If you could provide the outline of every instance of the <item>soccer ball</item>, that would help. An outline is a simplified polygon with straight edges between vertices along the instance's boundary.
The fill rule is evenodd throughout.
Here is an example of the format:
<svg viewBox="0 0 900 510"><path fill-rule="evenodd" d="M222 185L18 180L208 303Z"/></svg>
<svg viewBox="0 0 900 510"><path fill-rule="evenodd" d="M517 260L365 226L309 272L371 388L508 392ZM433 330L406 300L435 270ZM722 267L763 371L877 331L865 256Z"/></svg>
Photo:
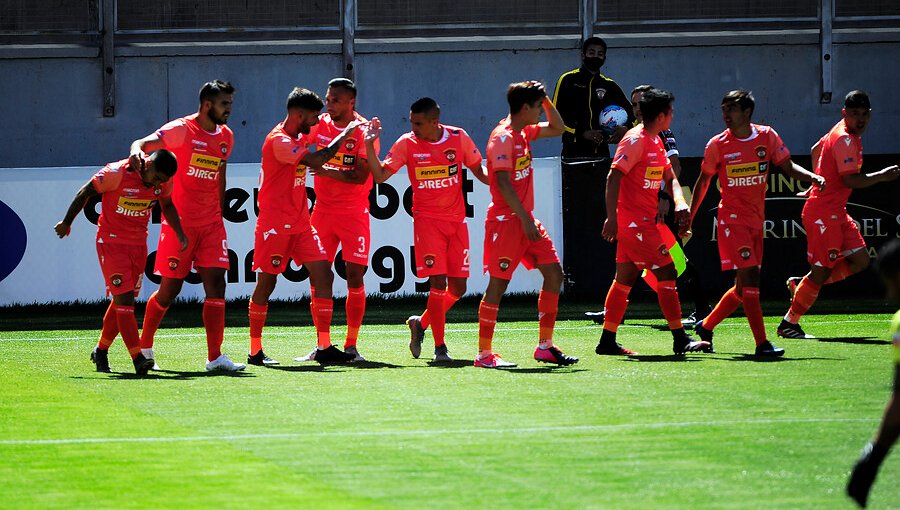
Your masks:
<svg viewBox="0 0 900 510"><path fill-rule="evenodd" d="M607 130L612 131L619 127L623 126L627 123L628 117L628 113L621 107L614 104L603 109L600 114L599 119L601 126Z"/></svg>

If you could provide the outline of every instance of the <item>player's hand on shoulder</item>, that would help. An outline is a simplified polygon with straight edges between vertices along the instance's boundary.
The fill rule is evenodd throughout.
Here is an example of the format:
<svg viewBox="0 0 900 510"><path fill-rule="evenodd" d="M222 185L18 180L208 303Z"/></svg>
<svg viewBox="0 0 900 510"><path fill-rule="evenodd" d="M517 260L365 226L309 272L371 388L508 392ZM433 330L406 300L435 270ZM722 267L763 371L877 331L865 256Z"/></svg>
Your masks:
<svg viewBox="0 0 900 510"><path fill-rule="evenodd" d="M71 226L63 222L65 221L60 221L55 225L54 229L59 238L63 238L69 235L71 231Z"/></svg>

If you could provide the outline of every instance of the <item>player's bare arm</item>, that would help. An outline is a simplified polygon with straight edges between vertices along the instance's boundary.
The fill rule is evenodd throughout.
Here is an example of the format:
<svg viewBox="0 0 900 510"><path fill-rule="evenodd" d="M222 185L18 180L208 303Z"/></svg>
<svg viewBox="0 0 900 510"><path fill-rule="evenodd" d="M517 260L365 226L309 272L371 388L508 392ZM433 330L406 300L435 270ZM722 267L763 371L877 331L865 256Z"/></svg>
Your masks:
<svg viewBox="0 0 900 510"><path fill-rule="evenodd" d="M713 176L701 172L696 182L692 191L692 197L690 205L690 223L692 224L707 192Z"/></svg>
<svg viewBox="0 0 900 510"><path fill-rule="evenodd" d="M604 223L602 230L602 237L607 241L612 242L616 240L617 232L617 206L621 181L624 176L622 172L614 168L608 173L605 199L607 212L607 218Z"/></svg>
<svg viewBox="0 0 900 510"><path fill-rule="evenodd" d="M807 170L795 163L790 158L779 166L779 167L785 174L799 181L811 182L820 190L824 190L825 186L825 178Z"/></svg>
<svg viewBox="0 0 900 510"><path fill-rule="evenodd" d="M227 161L221 161L220 168L218 178L220 206L222 212L224 212L226 208L226 199L225 199L227 187L226 171L227 169Z"/></svg>
<svg viewBox="0 0 900 510"><path fill-rule="evenodd" d="M181 251L187 250L188 245L188 239L183 230L180 221L180 217L173 202L169 196L160 196L159 203L162 214L168 224L172 227L176 234L181 245Z"/></svg>
<svg viewBox="0 0 900 510"><path fill-rule="evenodd" d="M892 165L876 172L868 174L861 173L857 174L843 175L842 180L847 187L855 189L864 188L880 183L893 181L900 177L900 167L897 165Z"/></svg>
<svg viewBox="0 0 900 510"><path fill-rule="evenodd" d="M524 231L528 239L532 241L537 241L541 239L540 233L535 224L534 220L522 204L512 185L509 171L497 171L497 183L499 192L515 215L522 221Z"/></svg>
<svg viewBox="0 0 900 510"><path fill-rule="evenodd" d="M820 139L812 146L810 150L811 160L811 165L815 166L816 165L822 150L822 139Z"/></svg>
<svg viewBox="0 0 900 510"><path fill-rule="evenodd" d="M477 180L486 185L489 185L489 179L486 168L480 162L479 164L472 166L467 167L468 169Z"/></svg>
<svg viewBox="0 0 900 510"><path fill-rule="evenodd" d="M364 140L366 147L366 163L375 183L382 183L389 179L392 174L383 167L382 163L378 158L377 152L375 148L375 143L380 137L382 129L379 117L373 117L370 121Z"/></svg>
<svg viewBox="0 0 900 510"><path fill-rule="evenodd" d="M96 190L92 182L88 181L77 193L69 207L63 220L57 223L54 228L59 238L63 238L69 234L71 230L71 226L76 216L83 210L89 199L100 194Z"/></svg>
<svg viewBox="0 0 900 510"><path fill-rule="evenodd" d="M542 101L542 106L547 117L548 121L539 123L540 131L537 138L553 137L562 135L566 128L565 124L559 112L555 107L549 97L545 96Z"/></svg>
<svg viewBox="0 0 900 510"><path fill-rule="evenodd" d="M679 236L684 237L688 234L691 224L691 215L690 208L684 197L683 191L677 177L674 173L673 169L669 168L664 175L666 183L667 189L671 190L674 203L675 217L677 223L679 227Z"/></svg>
<svg viewBox="0 0 900 510"><path fill-rule="evenodd" d="M129 162L131 168L137 168L141 166L141 159L144 155L149 154L157 150L165 148L165 143L155 132L145 137L137 140L136 140L131 144Z"/></svg>
<svg viewBox="0 0 900 510"><path fill-rule="evenodd" d="M362 123L354 121L349 124L341 135L333 139L328 146L313 153L310 153L303 157L300 162L307 166L315 169L319 169L327 162L335 156L344 142ZM322 175L328 176L327 173Z"/></svg>

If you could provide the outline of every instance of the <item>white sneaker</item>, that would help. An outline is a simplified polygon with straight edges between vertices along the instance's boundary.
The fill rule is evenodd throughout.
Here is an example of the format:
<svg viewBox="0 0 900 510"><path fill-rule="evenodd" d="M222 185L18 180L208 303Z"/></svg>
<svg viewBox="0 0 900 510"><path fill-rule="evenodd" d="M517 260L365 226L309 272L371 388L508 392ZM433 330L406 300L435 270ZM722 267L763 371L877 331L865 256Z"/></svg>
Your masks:
<svg viewBox="0 0 900 510"><path fill-rule="evenodd" d="M152 348L146 349L141 348L141 354L147 359L154 360L154 364L151 370L156 371L160 371L161 369L155 362L155 357L154 352Z"/></svg>
<svg viewBox="0 0 900 510"><path fill-rule="evenodd" d="M219 370L233 372L243 370L247 366L244 364L234 362L222 353L219 357L212 361L206 362L206 371L212 371Z"/></svg>
<svg viewBox="0 0 900 510"><path fill-rule="evenodd" d="M318 349L314 348L310 353L304 356L299 357L295 357L294 360L296 362L308 362L315 361L316 353Z"/></svg>
<svg viewBox="0 0 900 510"><path fill-rule="evenodd" d="M351 346L344 349L344 352L348 354L352 354L355 356L353 360L355 362L362 362L367 360L358 352L358 351L356 347Z"/></svg>

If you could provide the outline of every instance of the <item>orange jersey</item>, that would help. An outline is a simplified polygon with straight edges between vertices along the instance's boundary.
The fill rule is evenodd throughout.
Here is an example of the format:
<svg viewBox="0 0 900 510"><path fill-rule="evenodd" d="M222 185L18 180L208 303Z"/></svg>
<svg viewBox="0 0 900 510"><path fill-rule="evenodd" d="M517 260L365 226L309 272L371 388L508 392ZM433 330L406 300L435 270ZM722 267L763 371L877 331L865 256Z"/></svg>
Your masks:
<svg viewBox="0 0 900 510"><path fill-rule="evenodd" d="M790 158L790 153L775 130L768 126L751 124L751 137L743 140L737 138L727 129L709 140L705 150L701 170L706 175L718 175L721 187L721 200L719 206L718 220L734 224L741 224L756 228L761 226L765 218L765 197L768 173L772 164L779 166Z"/></svg>
<svg viewBox="0 0 900 510"><path fill-rule="evenodd" d="M310 228L309 211L306 185L307 167L299 162L308 154L307 139L302 135L295 138L284 131L283 123L278 123L267 136L262 147L262 159L259 183L257 228L269 229L273 228L290 230L294 232L302 232Z"/></svg>
<svg viewBox="0 0 900 510"><path fill-rule="evenodd" d="M370 174L364 184L355 184L342 182L326 177L322 177L315 180L316 208L321 208L322 212L355 212L368 210L369 196L373 181ZM345 140L333 158L323 165L325 168L342 171L347 171L355 169L358 161L366 158L366 149L364 141L365 130L359 127L353 135ZM312 128L309 138L318 150L325 148L336 138L342 134L344 129L336 126L327 112L319 116L319 123ZM354 121L367 122L365 118L354 112ZM376 141L376 153L378 147Z"/></svg>
<svg viewBox="0 0 900 510"><path fill-rule="evenodd" d="M148 233L147 229L152 209L160 196L172 196L172 187L170 181L155 187L146 187L139 173L130 168L129 161L125 159L114 163L110 163L94 175L90 181L97 192L102 194L101 201L101 212L98 222L98 242L145 245Z"/></svg>
<svg viewBox="0 0 900 510"><path fill-rule="evenodd" d="M826 179L826 185L824 191L814 187L808 200L808 207L837 213L845 211L846 205L852 190L843 183L842 176L860 173L863 160L863 149L860 137L849 133L846 128L845 122L841 119L820 141L821 152L815 167L815 172Z"/></svg>
<svg viewBox="0 0 900 510"><path fill-rule="evenodd" d="M540 129L539 125L527 125L520 131L513 131L508 117L500 122L492 132L487 145L487 165L492 203L488 206L487 219L501 219L514 213L501 194L497 182L497 172L509 172L513 189L527 212L532 213L534 206L533 171L530 141L537 139Z"/></svg>
<svg viewBox="0 0 900 510"><path fill-rule="evenodd" d="M451 126L442 126L442 138L434 143L418 139L412 132L406 133L394 143L384 161L384 166L392 175L405 165L412 185L413 216L453 221L463 221L465 217L465 207L462 190L462 167L480 165L482 156L475 144L463 129Z"/></svg>
<svg viewBox="0 0 900 510"><path fill-rule="evenodd" d="M625 174L621 181L617 205L618 228L629 227L633 222L637 226L648 223L655 224L658 205L658 195L665 172L671 168L663 143L659 136L650 136L641 124L629 130L618 144L611 168Z"/></svg>
<svg viewBox="0 0 900 510"><path fill-rule="evenodd" d="M219 180L221 171L233 148L233 133L226 125L218 125L215 133L206 132L196 121L197 113L168 122L155 133L164 143L166 148L174 153L178 162L178 170L173 178L173 201L180 213L182 226L202 226L222 221Z"/></svg>

